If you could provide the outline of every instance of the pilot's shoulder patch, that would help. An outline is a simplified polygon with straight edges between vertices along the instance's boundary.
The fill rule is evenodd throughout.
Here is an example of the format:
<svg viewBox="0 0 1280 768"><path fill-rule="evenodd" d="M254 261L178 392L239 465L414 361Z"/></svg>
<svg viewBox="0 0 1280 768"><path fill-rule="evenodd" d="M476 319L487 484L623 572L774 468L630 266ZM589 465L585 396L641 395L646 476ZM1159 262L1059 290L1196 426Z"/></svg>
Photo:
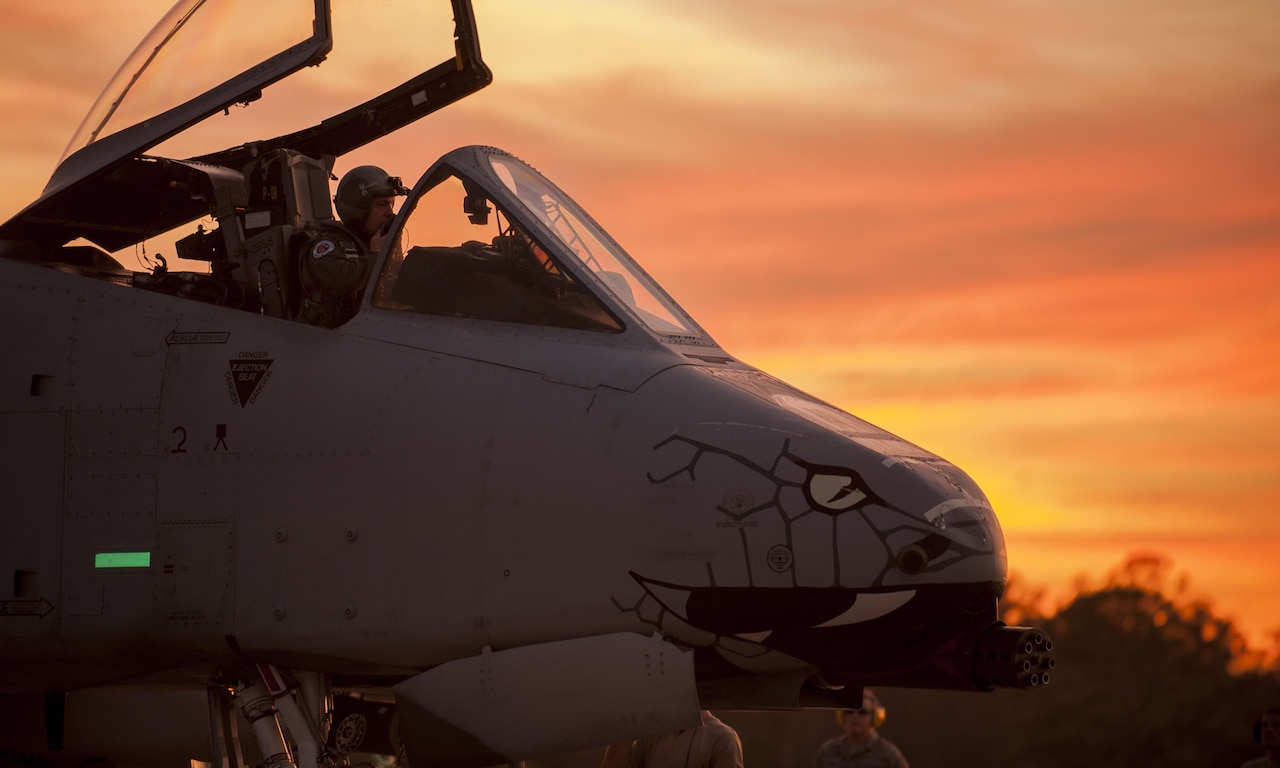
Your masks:
<svg viewBox="0 0 1280 768"><path fill-rule="evenodd" d="M322 238L313 242L311 253L312 258L322 258L334 252L338 248L337 244L333 239L327 238Z"/></svg>

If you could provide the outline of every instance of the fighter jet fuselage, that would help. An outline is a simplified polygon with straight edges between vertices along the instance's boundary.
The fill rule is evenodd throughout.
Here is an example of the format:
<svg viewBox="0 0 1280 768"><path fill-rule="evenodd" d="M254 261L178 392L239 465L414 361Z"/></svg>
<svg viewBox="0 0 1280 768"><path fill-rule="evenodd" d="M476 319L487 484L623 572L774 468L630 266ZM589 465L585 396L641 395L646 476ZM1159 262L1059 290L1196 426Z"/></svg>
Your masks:
<svg viewBox="0 0 1280 768"><path fill-rule="evenodd" d="M300 764L359 751L394 752L416 764L484 765L576 750L689 724L703 707L754 709L860 706L863 685L985 690L1042 684L1052 663L1044 633L997 621L1008 566L999 522L976 483L948 461L744 364L716 344L566 193L514 156L492 147L460 147L430 167L407 196L353 301L350 316L308 312L317 294L296 276L338 242L361 248L329 208L328 176L337 155L488 83L467 4L455 0L459 57L326 126L191 159L167 160L142 151L227 98L223 91L89 145L65 160L43 197L0 228L0 326L7 329L0 406L0 488L7 500L0 562L13 584L0 609L0 749L154 764L176 757L239 762L237 728L251 729L263 758ZM211 264L208 273L126 269L107 251L207 216L178 248ZM162 748L122 737L102 723L156 710L200 734ZM397 735L373 735L371 705L388 711ZM256 72L264 84L288 75L272 66ZM278 67L300 67L315 58L306 51Z"/></svg>

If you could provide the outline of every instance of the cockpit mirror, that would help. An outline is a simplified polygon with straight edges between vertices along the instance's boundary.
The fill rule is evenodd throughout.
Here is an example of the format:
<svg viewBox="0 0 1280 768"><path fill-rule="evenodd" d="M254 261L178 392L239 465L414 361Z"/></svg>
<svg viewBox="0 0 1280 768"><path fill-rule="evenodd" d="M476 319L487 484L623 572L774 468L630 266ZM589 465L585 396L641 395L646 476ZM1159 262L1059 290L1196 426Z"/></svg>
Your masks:
<svg viewBox="0 0 1280 768"><path fill-rule="evenodd" d="M478 225L486 225L488 222L489 214L492 210L488 203L488 199L484 194L469 193L464 197L463 206L463 210L468 216L469 221L473 224Z"/></svg>

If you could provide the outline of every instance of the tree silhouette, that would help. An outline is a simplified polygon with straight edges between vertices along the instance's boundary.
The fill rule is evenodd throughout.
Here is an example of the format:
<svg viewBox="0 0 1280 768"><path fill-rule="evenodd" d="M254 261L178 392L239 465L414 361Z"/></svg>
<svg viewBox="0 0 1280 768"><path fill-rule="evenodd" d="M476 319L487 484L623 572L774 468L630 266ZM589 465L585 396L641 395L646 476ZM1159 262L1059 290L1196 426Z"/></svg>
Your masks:
<svg viewBox="0 0 1280 768"><path fill-rule="evenodd" d="M1280 702L1280 669L1246 668L1241 659L1256 659L1230 621L1215 616L1208 604L1189 598L1186 578L1171 580L1169 560L1157 555L1134 555L1108 575L1102 588L1083 588L1073 601L1050 618L1037 616L1038 593L1012 583L1001 608L1006 618L1045 627L1054 641L1058 665L1047 688L1024 692L1000 691L985 695L900 691L882 692L881 698L894 710L895 724L910 720L895 739L915 767L1014 765L1059 766L1235 766L1260 752L1250 740L1250 725L1267 703Z"/></svg>

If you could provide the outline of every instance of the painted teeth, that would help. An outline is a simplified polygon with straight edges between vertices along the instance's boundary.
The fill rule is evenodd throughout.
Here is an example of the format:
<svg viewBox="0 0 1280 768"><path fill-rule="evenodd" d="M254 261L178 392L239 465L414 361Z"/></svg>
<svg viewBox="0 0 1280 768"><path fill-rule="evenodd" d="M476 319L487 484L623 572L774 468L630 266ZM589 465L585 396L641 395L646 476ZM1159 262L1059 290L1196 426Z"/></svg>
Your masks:
<svg viewBox="0 0 1280 768"><path fill-rule="evenodd" d="M858 595L853 605L838 616L814 628L827 628L855 624L877 619L894 611L906 604L915 595L915 589L888 593L865 593Z"/></svg>

